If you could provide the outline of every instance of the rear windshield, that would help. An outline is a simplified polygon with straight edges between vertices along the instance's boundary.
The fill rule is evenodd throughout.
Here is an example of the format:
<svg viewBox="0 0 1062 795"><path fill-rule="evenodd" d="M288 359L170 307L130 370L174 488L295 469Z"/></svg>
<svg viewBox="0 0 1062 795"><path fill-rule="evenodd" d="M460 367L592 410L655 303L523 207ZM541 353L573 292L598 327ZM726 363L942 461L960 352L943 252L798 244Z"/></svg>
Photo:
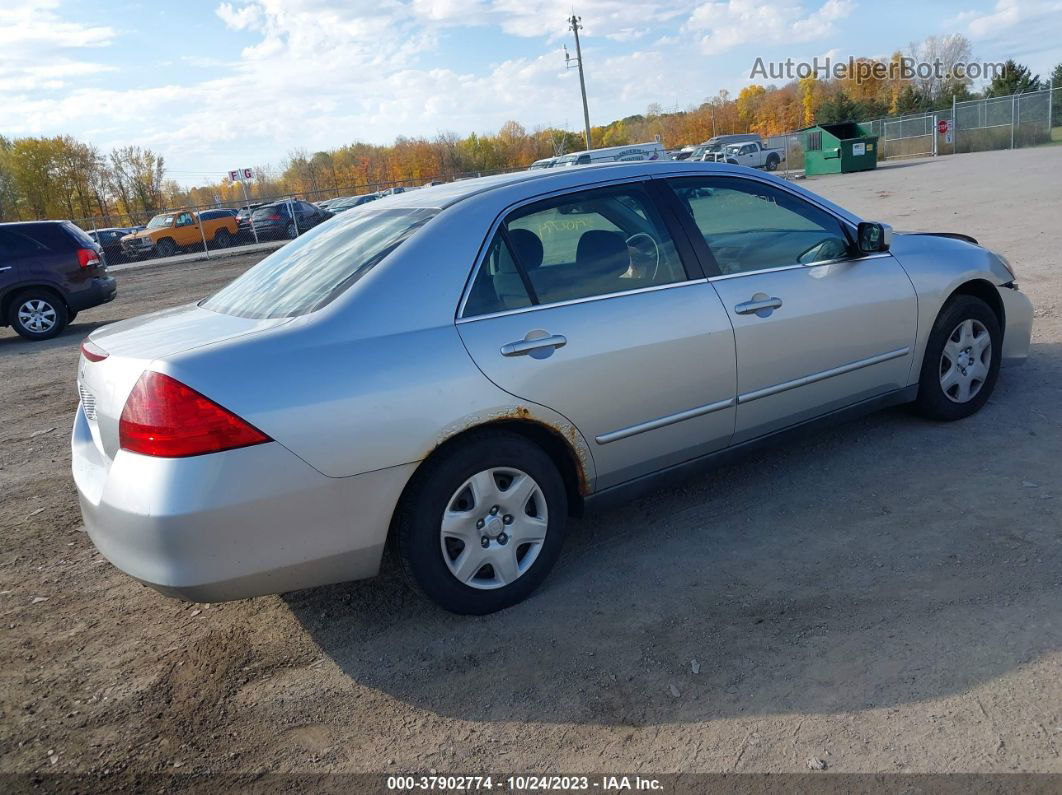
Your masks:
<svg viewBox="0 0 1062 795"><path fill-rule="evenodd" d="M278 250L214 295L204 300L200 306L216 312L250 318L276 318L303 315L324 306L347 289L440 211L429 208L397 208L378 211L367 205L364 210L321 225Z"/></svg>

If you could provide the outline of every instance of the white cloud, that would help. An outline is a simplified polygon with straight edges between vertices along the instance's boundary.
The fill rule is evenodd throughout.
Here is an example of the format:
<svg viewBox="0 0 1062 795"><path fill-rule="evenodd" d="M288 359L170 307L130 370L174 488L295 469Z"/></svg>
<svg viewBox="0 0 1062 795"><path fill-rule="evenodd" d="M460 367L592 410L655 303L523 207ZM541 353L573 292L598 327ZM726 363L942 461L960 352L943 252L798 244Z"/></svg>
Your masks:
<svg viewBox="0 0 1062 795"><path fill-rule="evenodd" d="M852 0L828 0L812 11L795 0L727 0L727 2L709 2L698 5L683 28L697 37L701 52L707 55L715 55L745 44L765 45L783 42L805 42L825 38L837 32L836 23L850 14L854 6Z"/></svg>
<svg viewBox="0 0 1062 795"><path fill-rule="evenodd" d="M949 29L965 33L977 46L977 55L994 61L1012 57L1029 65L1033 71L1045 73L1062 60L1062 0L998 0L990 10L985 12L971 10L961 13L948 22Z"/></svg>
<svg viewBox="0 0 1062 795"><path fill-rule="evenodd" d="M100 25L87 25L70 21L60 13L58 0L37 0L31 3L20 0L4 0L5 7L0 19L0 100L6 92L60 89L67 85L70 79L108 71L108 67L78 57L82 51L110 46L117 33L112 27Z"/></svg>

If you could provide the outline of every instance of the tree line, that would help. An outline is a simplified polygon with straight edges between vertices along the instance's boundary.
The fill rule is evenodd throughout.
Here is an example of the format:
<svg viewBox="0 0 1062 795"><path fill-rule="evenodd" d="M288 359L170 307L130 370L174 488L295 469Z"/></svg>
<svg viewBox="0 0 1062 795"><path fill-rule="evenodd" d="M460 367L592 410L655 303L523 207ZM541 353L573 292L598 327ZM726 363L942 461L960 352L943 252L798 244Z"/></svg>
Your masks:
<svg viewBox="0 0 1062 795"><path fill-rule="evenodd" d="M1012 60L979 94L973 93L970 79L959 75L954 65L973 61L970 43L960 35L930 37L890 56L893 63L906 56L917 61L940 62L946 67L939 76L902 78L894 68L883 77L803 78L780 86L749 84L734 97L724 90L695 106L667 111L653 104L644 112L591 128L593 148L660 140L667 149L698 143L716 135L753 132L769 137L818 123L857 121L951 108L952 102L1038 90L1049 83ZM140 146L118 147L107 153L69 136L6 138L0 135L0 221L48 218L97 219L97 223L122 225L143 221L161 209L222 203L233 207L243 202L243 187L223 178L201 186L186 187L167 177L164 156ZM583 135L554 128L528 130L516 121L507 121L496 133L459 135L450 131L433 137L398 137L390 146L356 142L327 151L292 150L278 168L260 165L247 189L252 199L296 194L313 200L396 185L420 185L428 180L527 167L533 161L586 148ZM1062 86L1061 63L1049 75L1051 86ZM1062 98L1055 103L1053 124L1062 126Z"/></svg>

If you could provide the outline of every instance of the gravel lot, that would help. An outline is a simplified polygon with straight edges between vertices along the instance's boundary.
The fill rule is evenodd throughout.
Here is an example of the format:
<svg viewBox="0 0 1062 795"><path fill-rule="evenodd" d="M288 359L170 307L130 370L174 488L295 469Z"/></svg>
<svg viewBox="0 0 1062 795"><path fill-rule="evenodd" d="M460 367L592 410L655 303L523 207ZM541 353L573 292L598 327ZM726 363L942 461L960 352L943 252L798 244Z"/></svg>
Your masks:
<svg viewBox="0 0 1062 795"><path fill-rule="evenodd" d="M177 603L135 583L100 558L83 532L69 469L68 434L77 400L74 379L78 342L98 325L202 297L254 262L254 256L121 272L118 300L87 312L60 338L33 346L0 329L0 613L0 772L322 772L345 771L536 772L805 771L810 757L826 761L828 772L1062 772L1062 329L1057 239L1062 212L1062 146L895 164L874 172L809 180L804 184L857 212L900 229L967 232L1008 255L1038 310L1032 355L1026 367L1004 370L994 397L979 415L958 424L936 426L894 409L724 468L701 480L575 524L560 563L544 588L527 603L492 617L461 618L442 613L407 590L392 563L376 580L215 606Z"/></svg>

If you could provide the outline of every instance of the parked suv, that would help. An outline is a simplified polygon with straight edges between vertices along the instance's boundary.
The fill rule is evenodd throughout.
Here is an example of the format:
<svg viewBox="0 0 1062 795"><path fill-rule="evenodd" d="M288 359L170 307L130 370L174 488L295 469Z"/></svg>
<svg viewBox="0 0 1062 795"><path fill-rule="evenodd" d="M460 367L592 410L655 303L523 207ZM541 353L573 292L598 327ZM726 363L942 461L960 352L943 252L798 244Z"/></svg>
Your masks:
<svg viewBox="0 0 1062 795"><path fill-rule="evenodd" d="M252 214L253 222L259 237L279 237L292 239L305 232L309 229L333 217L333 213L303 201L293 200L281 201L258 208Z"/></svg>
<svg viewBox="0 0 1062 795"><path fill-rule="evenodd" d="M69 221L39 221L0 224L0 324L12 326L25 339L44 340L58 335L79 311L111 301L116 295L116 280L107 274L102 248L82 230Z"/></svg>

